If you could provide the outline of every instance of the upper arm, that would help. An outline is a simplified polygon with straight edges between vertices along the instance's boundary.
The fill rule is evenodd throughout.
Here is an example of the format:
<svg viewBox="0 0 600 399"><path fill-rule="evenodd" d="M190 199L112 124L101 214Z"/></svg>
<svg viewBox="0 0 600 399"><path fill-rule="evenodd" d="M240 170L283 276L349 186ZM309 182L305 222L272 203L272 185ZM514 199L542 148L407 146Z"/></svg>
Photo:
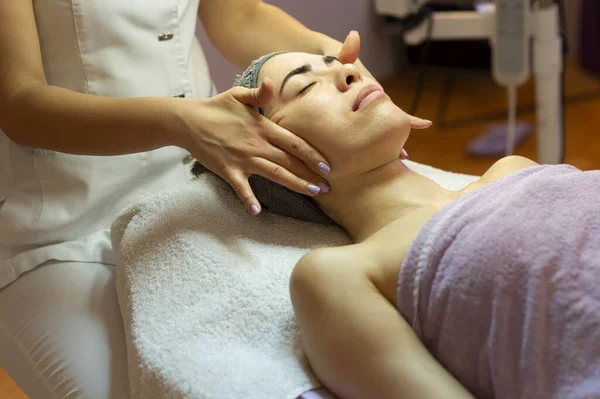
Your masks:
<svg viewBox="0 0 600 399"><path fill-rule="evenodd" d="M45 83L45 79L39 42L33 9L32 0L1 0L0 5L0 54L3 54L0 58L0 121L7 110L11 98L23 88L32 83Z"/></svg>
<svg viewBox="0 0 600 399"><path fill-rule="evenodd" d="M254 10L256 6L263 2L260 0L202 0L199 7L198 14L203 26L211 40L218 40L220 36L231 28L237 26L236 21L243 17Z"/></svg>

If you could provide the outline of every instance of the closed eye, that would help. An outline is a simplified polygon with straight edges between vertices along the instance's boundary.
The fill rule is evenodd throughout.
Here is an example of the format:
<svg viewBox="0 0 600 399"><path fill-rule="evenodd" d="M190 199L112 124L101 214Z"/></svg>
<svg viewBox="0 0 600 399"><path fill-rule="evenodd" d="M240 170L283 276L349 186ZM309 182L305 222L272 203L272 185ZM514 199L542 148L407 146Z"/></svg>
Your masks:
<svg viewBox="0 0 600 399"><path fill-rule="evenodd" d="M302 90L298 92L298 96L303 94L310 88L315 84L317 83L317 81L313 81L302 89Z"/></svg>

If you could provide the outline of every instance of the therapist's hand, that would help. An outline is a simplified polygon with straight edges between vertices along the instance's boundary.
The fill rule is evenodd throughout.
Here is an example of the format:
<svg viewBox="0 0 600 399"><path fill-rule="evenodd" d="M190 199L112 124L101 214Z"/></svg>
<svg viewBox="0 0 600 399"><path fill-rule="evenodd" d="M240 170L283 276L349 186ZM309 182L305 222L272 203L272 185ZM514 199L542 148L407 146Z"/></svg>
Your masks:
<svg viewBox="0 0 600 399"><path fill-rule="evenodd" d="M252 214L260 213L260 205L249 184L248 179L250 175L255 174L262 176L302 194L314 196L321 190L328 191L325 178L330 169L324 157L304 140L261 115L255 108L264 107L270 102L273 96L273 82L267 79L260 88L254 89L235 87L214 97L198 100L181 100L181 107L178 112L179 120L183 122L185 134L181 146L188 150L199 162L228 182Z"/></svg>
<svg viewBox="0 0 600 399"><path fill-rule="evenodd" d="M342 46L337 53L337 57L342 64L355 64L363 76L367 76L375 80L375 79L368 70L362 63L358 58L360 51L360 37L358 31L351 31L347 36Z"/></svg>

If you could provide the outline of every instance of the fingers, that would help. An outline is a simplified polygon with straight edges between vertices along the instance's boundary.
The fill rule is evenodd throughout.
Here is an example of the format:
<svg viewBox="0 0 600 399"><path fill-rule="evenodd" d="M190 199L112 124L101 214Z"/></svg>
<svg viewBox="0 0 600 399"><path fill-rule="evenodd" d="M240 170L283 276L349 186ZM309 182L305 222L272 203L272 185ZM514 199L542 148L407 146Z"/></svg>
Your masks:
<svg viewBox="0 0 600 399"><path fill-rule="evenodd" d="M326 175L330 172L330 168L322 154L321 154L301 138L272 122L270 124L271 128L267 134L267 138L271 144L301 160L313 171L322 176Z"/></svg>
<svg viewBox="0 0 600 399"><path fill-rule="evenodd" d="M310 196L314 196L320 193L325 193L329 192L329 185L318 175L309 169L304 163L279 149L274 148L268 159L256 157L252 161L252 166L245 171L239 170L231 172L225 174L224 178L234 190L245 206L254 216L261 212L260 204L252 190L248 180L249 174L256 174L264 177L301 194Z"/></svg>
<svg viewBox="0 0 600 399"><path fill-rule="evenodd" d="M351 31L346 38L341 48L338 53L338 59L344 64L354 64L359 70L362 75L368 77L373 80L376 81L376 80L373 76L358 58L360 51L360 37L357 31Z"/></svg>
<svg viewBox="0 0 600 399"><path fill-rule="evenodd" d="M232 92L234 98L240 102L253 108L262 108L269 104L272 99L274 94L273 83L271 79L267 77L265 77L260 87L253 89L249 89L241 87L234 88Z"/></svg>
<svg viewBox="0 0 600 399"><path fill-rule="evenodd" d="M329 186L326 180L310 169L301 161L297 158L275 147L274 146L268 155L263 157L264 158L283 167L297 177L303 180L306 187L309 183L320 187L321 193L325 193L329 192ZM291 189L295 188L289 187Z"/></svg>
<svg viewBox="0 0 600 399"><path fill-rule="evenodd" d="M274 90L273 81L269 77L265 77L262 82L260 87L253 91L259 90L258 91L255 97L255 102L249 105L256 107L264 107L268 105L272 99L274 95Z"/></svg>
<svg viewBox="0 0 600 399"><path fill-rule="evenodd" d="M254 173L269 179L298 193L310 196L315 196L321 192L321 186L308 182L296 176L284 167L264 158L256 158L254 161Z"/></svg>
<svg viewBox="0 0 600 399"><path fill-rule="evenodd" d="M423 119L410 115L409 116L411 129L425 129L431 126L432 122L428 120Z"/></svg>
<svg viewBox="0 0 600 399"><path fill-rule="evenodd" d="M240 171L235 172L231 173L227 176L224 176L224 178L230 185L244 204L249 211L254 215L258 215L261 210L260 204L253 192L248 181L248 176L246 176Z"/></svg>
<svg viewBox="0 0 600 399"><path fill-rule="evenodd" d="M360 37L357 31L354 30L349 33L344 42L340 50L338 55L338 59L344 64L353 64L358 58L360 50Z"/></svg>

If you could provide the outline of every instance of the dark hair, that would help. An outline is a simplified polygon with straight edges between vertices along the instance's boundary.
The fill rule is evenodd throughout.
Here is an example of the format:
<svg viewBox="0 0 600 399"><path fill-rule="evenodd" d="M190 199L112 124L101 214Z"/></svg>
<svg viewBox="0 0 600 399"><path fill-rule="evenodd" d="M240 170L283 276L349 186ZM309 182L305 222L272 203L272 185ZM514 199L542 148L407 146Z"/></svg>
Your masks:
<svg viewBox="0 0 600 399"><path fill-rule="evenodd" d="M327 225L337 224L323 212L309 196L300 194L268 179L258 175L252 175L249 179L250 185L255 195L264 209L277 214L301 220ZM201 174L208 171L199 161L195 161L191 171L197 177Z"/></svg>

